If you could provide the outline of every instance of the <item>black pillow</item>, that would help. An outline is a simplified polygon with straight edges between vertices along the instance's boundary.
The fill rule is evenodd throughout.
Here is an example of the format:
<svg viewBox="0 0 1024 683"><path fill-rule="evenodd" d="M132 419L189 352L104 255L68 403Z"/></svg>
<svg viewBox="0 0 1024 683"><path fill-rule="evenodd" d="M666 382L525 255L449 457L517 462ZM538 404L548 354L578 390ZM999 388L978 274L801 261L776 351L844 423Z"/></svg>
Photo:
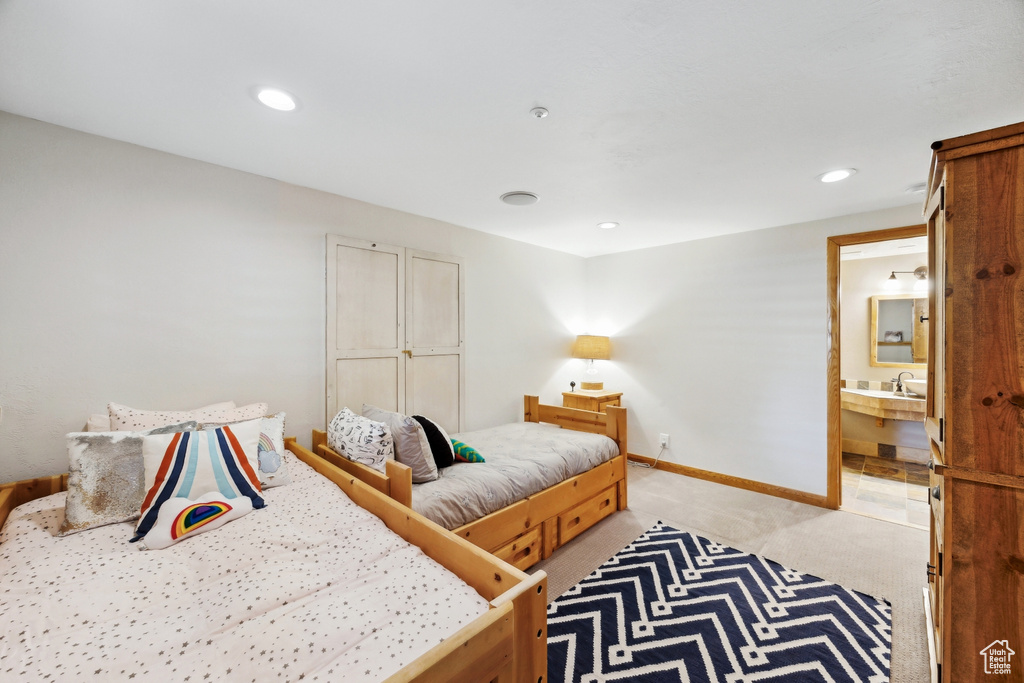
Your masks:
<svg viewBox="0 0 1024 683"><path fill-rule="evenodd" d="M447 435L441 427L429 419L419 415L411 416L420 423L427 437L433 458L438 469L449 467L454 463L454 449Z"/></svg>

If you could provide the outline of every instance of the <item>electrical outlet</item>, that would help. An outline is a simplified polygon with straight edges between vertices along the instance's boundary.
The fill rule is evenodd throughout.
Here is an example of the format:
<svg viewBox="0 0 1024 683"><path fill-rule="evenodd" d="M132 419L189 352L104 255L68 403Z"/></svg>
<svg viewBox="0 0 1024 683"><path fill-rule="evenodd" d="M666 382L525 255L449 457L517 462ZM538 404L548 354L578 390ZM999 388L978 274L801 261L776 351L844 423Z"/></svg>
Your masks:
<svg viewBox="0 0 1024 683"><path fill-rule="evenodd" d="M659 441L660 447L665 448L669 448L669 434L665 433L660 433L659 437Z"/></svg>

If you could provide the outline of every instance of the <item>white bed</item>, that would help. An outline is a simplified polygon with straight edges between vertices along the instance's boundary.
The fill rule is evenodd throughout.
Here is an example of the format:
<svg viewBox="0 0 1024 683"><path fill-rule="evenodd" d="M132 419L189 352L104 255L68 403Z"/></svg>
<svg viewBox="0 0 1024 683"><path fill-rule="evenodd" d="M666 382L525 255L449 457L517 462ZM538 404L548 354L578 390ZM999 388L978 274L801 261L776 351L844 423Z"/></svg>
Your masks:
<svg viewBox="0 0 1024 683"><path fill-rule="evenodd" d="M275 680L382 681L488 610L488 602L462 580L392 532L377 517L351 501L339 488L288 452L286 456L293 484L264 491L267 507L163 550L142 551L127 542L132 534L132 523L112 525L61 538L54 536L63 516L63 492L43 497L14 509L0 538L0 679L26 681L68 680L255 681Z"/></svg>

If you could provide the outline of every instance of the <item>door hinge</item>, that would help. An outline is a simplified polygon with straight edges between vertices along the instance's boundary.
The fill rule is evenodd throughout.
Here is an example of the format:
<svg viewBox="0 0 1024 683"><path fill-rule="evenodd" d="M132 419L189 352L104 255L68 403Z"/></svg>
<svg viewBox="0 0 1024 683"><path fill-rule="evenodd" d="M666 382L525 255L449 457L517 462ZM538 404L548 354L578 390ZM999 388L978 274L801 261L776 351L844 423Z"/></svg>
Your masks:
<svg viewBox="0 0 1024 683"><path fill-rule="evenodd" d="M944 442L944 418L939 418L938 423L939 429L939 433L938 437L940 442Z"/></svg>
<svg viewBox="0 0 1024 683"><path fill-rule="evenodd" d="M943 573L943 554L941 551L937 553L937 565L936 569L938 576L942 577Z"/></svg>
<svg viewBox="0 0 1024 683"><path fill-rule="evenodd" d="M945 187L943 184L940 188L940 210L945 211Z"/></svg>

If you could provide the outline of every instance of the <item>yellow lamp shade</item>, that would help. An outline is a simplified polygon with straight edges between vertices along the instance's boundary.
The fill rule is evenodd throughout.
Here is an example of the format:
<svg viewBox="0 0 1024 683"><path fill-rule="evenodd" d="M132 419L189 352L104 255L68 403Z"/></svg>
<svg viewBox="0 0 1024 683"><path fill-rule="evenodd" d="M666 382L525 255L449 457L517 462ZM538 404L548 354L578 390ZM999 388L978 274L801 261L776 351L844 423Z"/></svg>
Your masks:
<svg viewBox="0 0 1024 683"><path fill-rule="evenodd" d="M572 354L572 358L589 359L610 360L610 340L608 336L578 335L573 346Z"/></svg>

